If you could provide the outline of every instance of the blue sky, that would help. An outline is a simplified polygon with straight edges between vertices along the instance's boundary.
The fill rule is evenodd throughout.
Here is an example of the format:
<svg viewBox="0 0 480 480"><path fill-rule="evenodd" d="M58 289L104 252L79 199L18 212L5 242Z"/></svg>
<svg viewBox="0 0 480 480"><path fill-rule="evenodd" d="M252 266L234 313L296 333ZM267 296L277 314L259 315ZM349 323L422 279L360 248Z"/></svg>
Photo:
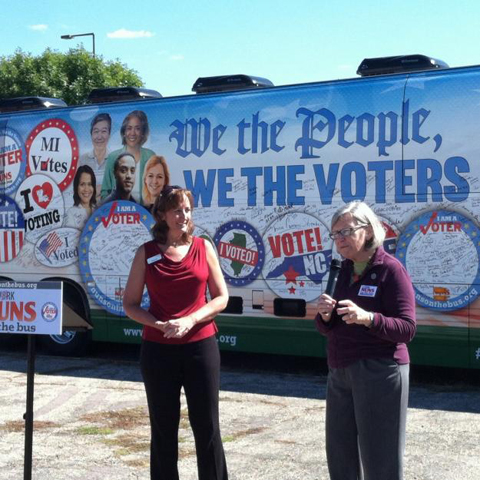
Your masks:
<svg viewBox="0 0 480 480"><path fill-rule="evenodd" d="M9 56L18 48L37 55L48 47L64 52L80 43L89 51L92 47L91 37L61 40L60 35L95 32L96 54L107 60L118 60L138 72L147 87L158 90L165 96L189 94L194 81L201 76L241 73L264 77L279 85L355 77L357 68L362 58L414 53L420 53L444 60L451 66L480 64L480 3L475 0L364 0L296 0L287 2L280 0L178 0L165 2L150 0L135 3L118 0L84 1L45 0L41 2L0 0L3 15L0 56Z"/></svg>

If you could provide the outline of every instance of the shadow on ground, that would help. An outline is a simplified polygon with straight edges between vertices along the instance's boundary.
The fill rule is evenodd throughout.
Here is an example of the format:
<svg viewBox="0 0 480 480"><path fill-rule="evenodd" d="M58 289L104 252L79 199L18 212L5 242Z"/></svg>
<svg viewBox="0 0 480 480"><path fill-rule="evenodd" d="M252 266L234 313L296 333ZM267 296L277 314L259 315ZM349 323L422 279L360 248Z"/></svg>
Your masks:
<svg viewBox="0 0 480 480"><path fill-rule="evenodd" d="M324 359L241 353L222 352L222 391L227 391L253 394L316 399L325 399L327 367ZM422 409L480 413L480 371L412 366L411 373L410 407ZM37 354L35 371L40 374L93 378L109 380L142 382L138 366L139 345L96 344L88 357L80 358L55 357ZM7 344L0 344L0 369L21 373L26 373L26 344Z"/></svg>

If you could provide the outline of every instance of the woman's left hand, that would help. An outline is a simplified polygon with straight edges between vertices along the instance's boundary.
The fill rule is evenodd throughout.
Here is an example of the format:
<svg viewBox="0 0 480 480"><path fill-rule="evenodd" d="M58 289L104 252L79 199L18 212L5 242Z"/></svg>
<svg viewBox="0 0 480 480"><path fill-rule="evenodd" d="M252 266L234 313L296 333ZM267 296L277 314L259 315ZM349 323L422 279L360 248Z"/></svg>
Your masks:
<svg viewBox="0 0 480 480"><path fill-rule="evenodd" d="M181 338L187 334L192 328L196 324L191 316L181 317L181 318L169 321L163 324L164 326L163 330L165 338Z"/></svg>
<svg viewBox="0 0 480 480"><path fill-rule="evenodd" d="M337 305L337 313L341 316L343 321L348 324L359 324L367 326L371 326L371 313L364 310L358 306L350 300L340 300Z"/></svg>

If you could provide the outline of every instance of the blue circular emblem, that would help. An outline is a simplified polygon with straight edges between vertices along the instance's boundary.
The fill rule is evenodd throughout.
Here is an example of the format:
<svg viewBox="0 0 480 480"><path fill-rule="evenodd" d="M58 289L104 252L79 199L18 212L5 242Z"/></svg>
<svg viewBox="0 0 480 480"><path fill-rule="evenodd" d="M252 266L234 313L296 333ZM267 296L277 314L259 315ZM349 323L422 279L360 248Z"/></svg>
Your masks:
<svg viewBox="0 0 480 480"><path fill-rule="evenodd" d="M154 224L153 217L144 207L132 202L119 200L107 203L98 208L91 216L87 222L80 237L79 248L79 260L80 272L88 292L94 301L110 313L121 316L126 316L123 307L123 296L131 265L137 249L144 243L151 240L151 229ZM148 293L144 292L141 304L143 308L148 308L149 304Z"/></svg>
<svg viewBox="0 0 480 480"><path fill-rule="evenodd" d="M0 195L6 194L8 195L16 191L18 187L22 182L25 176L26 168L26 149L21 137L16 130L9 127L0 129L0 163L3 167L0 171Z"/></svg>
<svg viewBox="0 0 480 480"><path fill-rule="evenodd" d="M461 309L470 303L479 295L480 273L480 230L472 221L458 212L446 210L436 210L426 212L414 219L400 236L397 243L396 257L404 264L412 279L417 303L426 308L439 311L453 311Z"/></svg>
<svg viewBox="0 0 480 480"><path fill-rule="evenodd" d="M243 286L252 282L258 277L262 270L265 258L265 249L261 237L254 227L247 223L242 221L231 221L218 228L213 240L214 240L220 259L220 263L226 282L234 286Z"/></svg>

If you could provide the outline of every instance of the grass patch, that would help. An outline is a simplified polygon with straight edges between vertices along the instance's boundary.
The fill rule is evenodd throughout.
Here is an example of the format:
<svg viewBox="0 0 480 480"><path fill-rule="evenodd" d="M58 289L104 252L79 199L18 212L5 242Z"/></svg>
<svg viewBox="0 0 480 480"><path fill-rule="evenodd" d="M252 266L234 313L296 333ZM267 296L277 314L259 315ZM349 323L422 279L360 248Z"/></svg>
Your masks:
<svg viewBox="0 0 480 480"><path fill-rule="evenodd" d="M110 435L114 433L114 432L111 428L95 426L82 426L84 427L79 427L76 431L77 434L84 435Z"/></svg>
<svg viewBox="0 0 480 480"><path fill-rule="evenodd" d="M232 442L238 440L247 436L254 435L260 433L266 429L263 427L254 427L256 428L252 428L233 433L233 434L222 437L222 441L225 443Z"/></svg>
<svg viewBox="0 0 480 480"><path fill-rule="evenodd" d="M122 456L126 456L130 455L131 452L129 450L125 449L117 449L115 452L116 455L121 457Z"/></svg>
<svg viewBox="0 0 480 480"><path fill-rule="evenodd" d="M0 430L12 433L13 432L20 432L25 430L25 421L21 420L17 420L15 421L7 421L4 425L0 426ZM33 426L34 431L37 430L44 430L56 427L57 425L56 423L48 421L34 421Z"/></svg>
<svg viewBox="0 0 480 480"><path fill-rule="evenodd" d="M141 425L149 425L149 417L146 407L137 407L116 411L103 411L84 415L81 419L87 422L106 425L115 430L127 430L135 428Z"/></svg>
<svg viewBox="0 0 480 480"><path fill-rule="evenodd" d="M150 464L149 459L124 459L125 464L126 464L131 467L136 468L148 468Z"/></svg>
<svg viewBox="0 0 480 480"><path fill-rule="evenodd" d="M148 452L150 449L150 442L137 436L129 435L121 435L117 437L103 440L105 444L121 448L122 449L128 450L129 453L133 453Z"/></svg>

